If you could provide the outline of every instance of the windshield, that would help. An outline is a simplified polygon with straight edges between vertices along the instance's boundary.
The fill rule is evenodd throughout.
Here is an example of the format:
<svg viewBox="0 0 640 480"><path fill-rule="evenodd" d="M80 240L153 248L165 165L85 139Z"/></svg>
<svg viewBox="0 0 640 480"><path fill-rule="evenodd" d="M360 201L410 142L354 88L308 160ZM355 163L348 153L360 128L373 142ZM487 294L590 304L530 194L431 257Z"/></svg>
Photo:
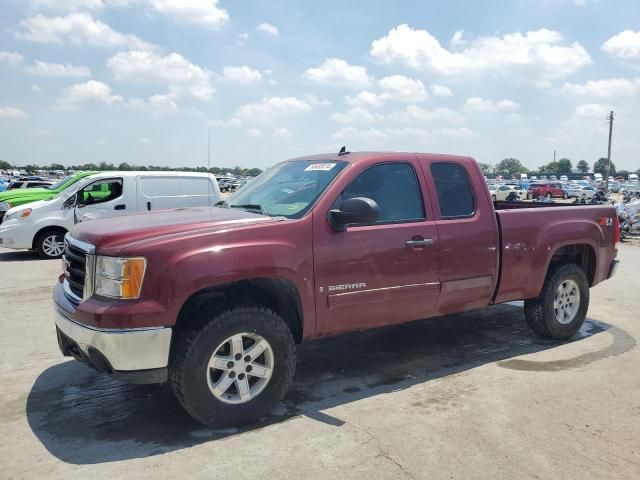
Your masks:
<svg viewBox="0 0 640 480"><path fill-rule="evenodd" d="M280 163L271 168L228 198L221 206L260 212L270 216L283 216L289 218L301 218L330 183L346 166L348 162L329 160L300 160Z"/></svg>
<svg viewBox="0 0 640 480"><path fill-rule="evenodd" d="M44 187L50 190L56 190L60 188L61 186L72 178L73 178L73 175L69 175L65 177L64 177L57 182L50 186Z"/></svg>

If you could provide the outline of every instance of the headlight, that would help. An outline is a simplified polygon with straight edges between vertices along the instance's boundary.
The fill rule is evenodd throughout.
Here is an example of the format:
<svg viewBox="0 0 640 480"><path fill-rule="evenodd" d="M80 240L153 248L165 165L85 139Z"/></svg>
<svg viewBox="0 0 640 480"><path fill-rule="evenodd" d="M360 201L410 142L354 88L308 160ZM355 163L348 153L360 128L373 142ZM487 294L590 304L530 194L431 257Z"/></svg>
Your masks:
<svg viewBox="0 0 640 480"><path fill-rule="evenodd" d="M11 220L14 219L22 219L27 218L31 214L32 210L31 208L27 208L7 215L5 215L5 221Z"/></svg>
<svg viewBox="0 0 640 480"><path fill-rule="evenodd" d="M121 299L137 299L140 295L146 268L146 259L142 257L123 258L102 256L97 256L96 260L95 281L95 293L102 296Z"/></svg>

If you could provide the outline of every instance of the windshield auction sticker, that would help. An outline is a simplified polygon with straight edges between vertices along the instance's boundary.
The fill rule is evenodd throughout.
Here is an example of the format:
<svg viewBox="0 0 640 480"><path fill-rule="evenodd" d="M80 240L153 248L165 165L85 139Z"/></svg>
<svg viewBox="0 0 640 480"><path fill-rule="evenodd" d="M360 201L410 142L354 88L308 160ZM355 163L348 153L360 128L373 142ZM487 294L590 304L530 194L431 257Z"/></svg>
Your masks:
<svg viewBox="0 0 640 480"><path fill-rule="evenodd" d="M320 163L316 164L312 164L305 168L305 171L328 171L332 169L336 164L337 163Z"/></svg>

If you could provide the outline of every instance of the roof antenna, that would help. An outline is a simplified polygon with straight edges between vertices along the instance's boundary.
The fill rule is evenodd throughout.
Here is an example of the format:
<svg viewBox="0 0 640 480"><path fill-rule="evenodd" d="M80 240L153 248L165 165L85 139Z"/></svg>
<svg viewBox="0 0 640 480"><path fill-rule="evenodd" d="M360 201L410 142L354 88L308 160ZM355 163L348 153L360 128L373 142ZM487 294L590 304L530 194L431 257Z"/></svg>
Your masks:
<svg viewBox="0 0 640 480"><path fill-rule="evenodd" d="M338 155L345 155L349 153L350 152L346 151L346 147L343 145L340 149L338 153Z"/></svg>

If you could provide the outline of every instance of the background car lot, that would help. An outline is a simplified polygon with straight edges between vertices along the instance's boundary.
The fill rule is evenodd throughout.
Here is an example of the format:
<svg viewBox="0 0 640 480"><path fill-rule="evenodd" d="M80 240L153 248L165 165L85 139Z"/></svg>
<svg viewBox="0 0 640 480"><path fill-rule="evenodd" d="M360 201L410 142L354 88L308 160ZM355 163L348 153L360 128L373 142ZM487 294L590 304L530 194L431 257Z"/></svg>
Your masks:
<svg viewBox="0 0 640 480"><path fill-rule="evenodd" d="M525 325L521 308L505 305L440 319L323 340L300 347L299 366L293 389L275 415L243 430L213 431L195 423L184 413L166 387L124 385L59 356L54 336L51 288L60 270L60 261L38 261L32 253L0 250L0 286L3 303L0 342L1 420L4 438L0 443L4 478L208 478L328 478L479 478L638 478L640 459L637 440L640 429L640 377L634 367L640 360L636 293L639 288L640 247L620 245L622 265L617 276L593 289L589 318L579 337L565 344L538 339Z"/></svg>

